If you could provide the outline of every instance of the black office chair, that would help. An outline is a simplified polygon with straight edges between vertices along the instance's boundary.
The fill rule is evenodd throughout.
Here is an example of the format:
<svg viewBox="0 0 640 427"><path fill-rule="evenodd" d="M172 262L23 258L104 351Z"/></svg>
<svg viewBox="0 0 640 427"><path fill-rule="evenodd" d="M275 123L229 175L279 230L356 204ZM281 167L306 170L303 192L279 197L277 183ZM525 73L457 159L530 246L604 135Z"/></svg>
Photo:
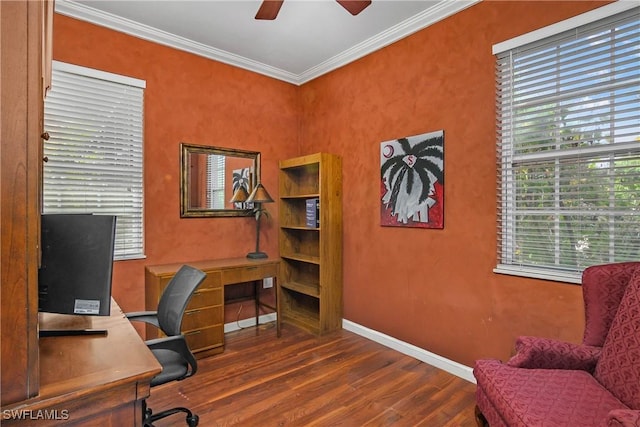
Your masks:
<svg viewBox="0 0 640 427"><path fill-rule="evenodd" d="M172 381L179 381L194 375L197 370L197 361L188 347L184 336L181 332L182 319L187 305L197 287L207 275L199 270L184 264L171 280L163 292L156 311L148 311L127 313L126 317L132 321L140 321L151 324L160 329L167 337L148 340L146 343L163 368L162 372L152 379L151 388ZM146 399L142 401L143 416L143 427L152 427L154 421L181 412L186 413L186 421L189 427L194 427L198 425L199 417L184 407L177 407L154 414L146 404Z"/></svg>

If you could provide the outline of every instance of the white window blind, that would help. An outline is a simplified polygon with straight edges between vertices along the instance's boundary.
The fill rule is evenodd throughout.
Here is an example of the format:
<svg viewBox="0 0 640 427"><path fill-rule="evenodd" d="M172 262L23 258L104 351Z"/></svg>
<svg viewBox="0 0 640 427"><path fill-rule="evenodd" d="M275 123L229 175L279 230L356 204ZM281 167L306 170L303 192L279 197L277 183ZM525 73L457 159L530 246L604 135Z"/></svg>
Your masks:
<svg viewBox="0 0 640 427"><path fill-rule="evenodd" d="M631 9L497 54L497 147L499 172L498 193L498 272L573 281L585 267L591 265L640 259L640 7Z"/></svg>
<svg viewBox="0 0 640 427"><path fill-rule="evenodd" d="M54 61L51 90L45 100L44 127L51 137L44 144L44 154L48 160L43 167L43 213L87 213L117 215L116 228L115 259L140 258L144 256L143 209L143 100L145 81Z"/></svg>
<svg viewBox="0 0 640 427"><path fill-rule="evenodd" d="M225 205L225 189L224 185L225 171L225 155L220 155L212 154L207 156L207 207L210 209L224 209Z"/></svg>

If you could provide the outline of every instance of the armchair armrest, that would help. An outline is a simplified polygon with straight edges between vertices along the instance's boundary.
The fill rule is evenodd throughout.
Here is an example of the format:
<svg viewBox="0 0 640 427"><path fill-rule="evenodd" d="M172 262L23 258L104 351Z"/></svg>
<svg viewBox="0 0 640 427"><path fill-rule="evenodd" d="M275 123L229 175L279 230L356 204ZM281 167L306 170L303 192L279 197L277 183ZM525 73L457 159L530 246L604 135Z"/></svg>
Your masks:
<svg viewBox="0 0 640 427"><path fill-rule="evenodd" d="M617 409L609 412L607 422L607 426L612 427L636 427L640 426L640 410L622 409Z"/></svg>
<svg viewBox="0 0 640 427"><path fill-rule="evenodd" d="M158 318L157 315L157 311L141 311L135 312L125 313L126 318L132 321L140 321L146 323L151 324L157 328L159 328Z"/></svg>
<svg viewBox="0 0 640 427"><path fill-rule="evenodd" d="M552 339L525 336L517 337L515 346L516 350L516 354L506 362L508 366L533 369L551 369L584 370L589 372L593 372L601 352L601 347L589 346L581 344L575 344Z"/></svg>
<svg viewBox="0 0 640 427"><path fill-rule="evenodd" d="M184 335L175 335L173 336L158 338L145 341L146 344L151 351L156 350L168 350L177 353L185 359L189 365L190 369L184 379L195 374L197 370L197 363L194 356L187 345Z"/></svg>

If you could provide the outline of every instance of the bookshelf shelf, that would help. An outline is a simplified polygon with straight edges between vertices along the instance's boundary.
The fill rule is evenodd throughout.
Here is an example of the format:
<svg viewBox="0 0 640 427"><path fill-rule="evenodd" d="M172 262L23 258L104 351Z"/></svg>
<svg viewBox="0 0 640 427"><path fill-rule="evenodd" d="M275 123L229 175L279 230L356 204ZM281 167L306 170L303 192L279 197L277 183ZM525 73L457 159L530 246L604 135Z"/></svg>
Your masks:
<svg viewBox="0 0 640 427"><path fill-rule="evenodd" d="M318 284L308 283L302 283L291 281L290 282L284 283L283 287L289 290L295 291L302 294L317 298L320 296L319 292L319 288Z"/></svg>
<svg viewBox="0 0 640 427"><path fill-rule="evenodd" d="M282 197L280 198L284 200L295 199L301 199L318 198L319 196L319 194L315 193L309 193L311 194L306 194L287 196Z"/></svg>
<svg viewBox="0 0 640 427"><path fill-rule="evenodd" d="M313 264L320 265L320 258L316 256L309 256L304 254L298 253L294 253L290 254L281 254L281 257L287 259L303 262Z"/></svg>
<svg viewBox="0 0 640 427"><path fill-rule="evenodd" d="M319 227L311 228L312 227L300 226L281 226L281 229L288 230L296 230L315 231L319 231L320 229Z"/></svg>

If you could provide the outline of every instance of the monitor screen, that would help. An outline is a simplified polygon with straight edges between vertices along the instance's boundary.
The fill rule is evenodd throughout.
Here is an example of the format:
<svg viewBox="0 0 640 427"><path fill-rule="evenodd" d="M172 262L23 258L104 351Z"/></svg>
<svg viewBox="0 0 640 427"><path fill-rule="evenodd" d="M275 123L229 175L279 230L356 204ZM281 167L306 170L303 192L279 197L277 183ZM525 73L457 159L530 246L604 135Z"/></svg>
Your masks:
<svg viewBox="0 0 640 427"><path fill-rule="evenodd" d="M39 311L65 314L109 316L110 312L111 289L116 217L109 215L75 214L42 214L41 219L41 243L42 257L38 280Z"/></svg>

